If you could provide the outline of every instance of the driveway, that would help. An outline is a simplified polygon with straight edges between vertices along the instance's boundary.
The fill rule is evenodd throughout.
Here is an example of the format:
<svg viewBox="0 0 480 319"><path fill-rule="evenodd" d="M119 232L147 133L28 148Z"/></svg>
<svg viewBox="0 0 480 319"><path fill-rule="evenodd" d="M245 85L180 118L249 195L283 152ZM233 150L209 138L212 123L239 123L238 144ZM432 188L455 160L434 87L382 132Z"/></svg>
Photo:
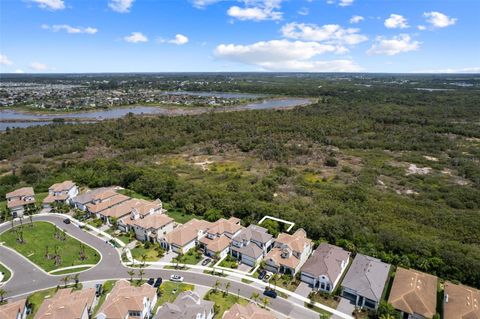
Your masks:
<svg viewBox="0 0 480 319"><path fill-rule="evenodd" d="M176 252L170 251L166 253L165 254L165 255L157 261L161 262L165 262L169 263L173 261L171 260L177 256Z"/></svg>
<svg viewBox="0 0 480 319"><path fill-rule="evenodd" d="M312 290L312 289L307 283L303 282L302 281L294 292L304 297L308 298L308 296Z"/></svg>
<svg viewBox="0 0 480 319"><path fill-rule="evenodd" d="M354 311L355 307L348 299L342 298L341 298L336 310L340 311L348 315L352 315L353 311ZM334 315L330 318L333 319L342 319L339 317Z"/></svg>

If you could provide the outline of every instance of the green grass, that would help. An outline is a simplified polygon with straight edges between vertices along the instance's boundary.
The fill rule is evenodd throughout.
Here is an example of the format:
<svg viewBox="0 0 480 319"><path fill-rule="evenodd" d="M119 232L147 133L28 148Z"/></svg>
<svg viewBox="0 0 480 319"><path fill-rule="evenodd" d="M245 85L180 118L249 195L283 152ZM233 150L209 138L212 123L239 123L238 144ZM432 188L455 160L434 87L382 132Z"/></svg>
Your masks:
<svg viewBox="0 0 480 319"><path fill-rule="evenodd" d="M224 294L224 292L218 290L215 294L214 290L210 290L203 299L213 301L218 308L218 311L215 313L214 318L222 318L224 312L232 307L236 302L242 305L246 305L249 301L243 298L238 298L238 296L230 294Z"/></svg>
<svg viewBox="0 0 480 319"><path fill-rule="evenodd" d="M173 302L181 292L192 290L194 289L194 285L182 283L178 283L169 281L164 281L160 287L161 295L158 297L157 306L164 304L166 302Z"/></svg>
<svg viewBox="0 0 480 319"><path fill-rule="evenodd" d="M167 210L167 215L175 220L175 222L183 224L189 221L194 218L199 219L203 219L203 216L199 216L192 214L188 214L178 210Z"/></svg>
<svg viewBox="0 0 480 319"><path fill-rule="evenodd" d="M120 189L116 192L130 197L139 199L152 200L152 199L147 196L143 195L132 190L126 189Z"/></svg>
<svg viewBox="0 0 480 319"><path fill-rule="evenodd" d="M108 293L112 290L116 282L115 280L108 280L103 283L103 288L102 293L98 299L97 306L96 304L94 311L91 313L96 314L104 302Z"/></svg>
<svg viewBox="0 0 480 319"><path fill-rule="evenodd" d="M304 303L304 306L307 308L317 312L320 314L320 319L325 319L330 318L332 314L322 309L315 306L312 307L309 303Z"/></svg>
<svg viewBox="0 0 480 319"><path fill-rule="evenodd" d="M34 222L32 229L29 224L23 225L23 236L25 243L21 244L17 242L15 231L11 230L0 235L0 241L5 242L5 245L12 248L43 269L48 272L52 270L71 266L87 264L95 264L99 262L100 256L98 252L89 246L85 245L85 252L86 260L79 259L81 242L68 235L68 232L65 240L61 240L54 238L54 225L46 222ZM59 265L55 265L54 259L49 259L45 258L45 254L47 245L49 253L53 255L56 246L58 253L61 257L61 261ZM19 229L19 226L14 228Z"/></svg>
<svg viewBox="0 0 480 319"><path fill-rule="evenodd" d="M73 269L68 269L55 272L51 273L53 275L57 275L72 274L87 270L91 268L93 268L89 266L84 266L86 267L81 267Z"/></svg>
<svg viewBox="0 0 480 319"><path fill-rule="evenodd" d="M199 263L202 259L202 254L194 249L195 248L191 248L187 253L182 255L183 256L178 256L173 259L172 262L176 262L177 261L181 264L190 264L195 265Z"/></svg>
<svg viewBox="0 0 480 319"><path fill-rule="evenodd" d="M231 256L230 255L226 255L228 256L220 262L219 266L227 268L235 269L238 268L238 261Z"/></svg>
<svg viewBox="0 0 480 319"><path fill-rule="evenodd" d="M43 192L45 193L36 193L35 196L35 200L38 207L41 207L42 204L44 199L48 196L48 192Z"/></svg>
<svg viewBox="0 0 480 319"><path fill-rule="evenodd" d="M146 254L146 258L145 261L156 261L162 257L163 253L155 249L155 246L150 246L150 248L144 248L146 247L142 244L141 246L136 247L131 250L132 256L135 259L139 261L143 261L142 256Z"/></svg>
<svg viewBox="0 0 480 319"><path fill-rule="evenodd" d="M11 273L4 265L0 263L0 272L3 273L4 276L2 281L5 282L11 277Z"/></svg>

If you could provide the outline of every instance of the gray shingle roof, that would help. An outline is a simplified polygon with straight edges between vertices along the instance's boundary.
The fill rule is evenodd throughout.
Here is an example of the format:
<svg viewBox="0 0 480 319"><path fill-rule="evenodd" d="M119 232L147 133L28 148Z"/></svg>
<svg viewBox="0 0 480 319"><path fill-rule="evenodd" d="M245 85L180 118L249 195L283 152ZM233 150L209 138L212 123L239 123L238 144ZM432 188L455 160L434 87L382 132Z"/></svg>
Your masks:
<svg viewBox="0 0 480 319"><path fill-rule="evenodd" d="M238 235L234 237L236 241L248 240L246 241L253 240L263 243L266 243L274 237L266 231L268 230L264 228L256 225L251 224L246 228L241 231Z"/></svg>
<svg viewBox="0 0 480 319"><path fill-rule="evenodd" d="M178 296L174 303L165 303L156 314L155 319L193 319L197 318L197 314L202 313L209 313L213 310L214 302L202 300L195 292L191 291L185 291Z"/></svg>
<svg viewBox="0 0 480 319"><path fill-rule="evenodd" d="M360 254L357 254L343 281L341 286L356 291L358 295L362 296L374 301L378 302L381 298L389 273L390 265L382 262L378 259Z"/></svg>

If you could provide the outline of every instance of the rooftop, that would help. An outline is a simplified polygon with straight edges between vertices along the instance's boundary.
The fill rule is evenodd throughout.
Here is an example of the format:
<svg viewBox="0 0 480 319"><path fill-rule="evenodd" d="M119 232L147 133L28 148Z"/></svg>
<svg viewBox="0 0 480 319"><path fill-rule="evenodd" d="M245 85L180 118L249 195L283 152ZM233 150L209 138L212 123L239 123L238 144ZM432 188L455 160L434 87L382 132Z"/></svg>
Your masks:
<svg viewBox="0 0 480 319"><path fill-rule="evenodd" d="M72 319L80 319L85 311L85 309L91 307L95 299L95 288L83 289L85 290L74 291L71 289L61 289L51 298L45 300L40 307L35 316L35 319L63 319L67 318Z"/></svg>
<svg viewBox="0 0 480 319"><path fill-rule="evenodd" d="M329 279L333 282L341 275L342 269L342 262L348 263L350 253L339 247L325 243L321 243L316 249L305 263L301 269L302 272L308 273L316 277L323 275L327 275Z"/></svg>
<svg viewBox="0 0 480 319"><path fill-rule="evenodd" d="M457 285L447 281L445 283L444 298L444 319L480 319L480 290L475 289L464 285Z"/></svg>
<svg viewBox="0 0 480 319"><path fill-rule="evenodd" d="M261 308L253 303L250 303L246 305L235 304L227 311L223 315L222 319L274 319L276 318L273 313L267 310Z"/></svg>
<svg viewBox="0 0 480 319"><path fill-rule="evenodd" d="M212 310L213 312L214 302L202 300L199 295L192 291L186 291L181 293L173 303L165 303L160 309L154 319L188 319L197 318L197 314L202 314L204 313L209 314Z"/></svg>
<svg viewBox="0 0 480 319"><path fill-rule="evenodd" d="M17 319L19 313L22 314L26 305L26 299L22 299L14 302L10 302L3 305L0 305L0 318L5 319Z"/></svg>

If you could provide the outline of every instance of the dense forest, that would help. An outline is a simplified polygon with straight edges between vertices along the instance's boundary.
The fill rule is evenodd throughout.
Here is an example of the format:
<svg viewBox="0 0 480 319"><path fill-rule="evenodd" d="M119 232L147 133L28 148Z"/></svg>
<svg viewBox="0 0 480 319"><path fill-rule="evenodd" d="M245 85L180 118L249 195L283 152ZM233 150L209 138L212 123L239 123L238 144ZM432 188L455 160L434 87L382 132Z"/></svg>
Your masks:
<svg viewBox="0 0 480 319"><path fill-rule="evenodd" d="M133 116L91 124L58 124L10 130L0 135L0 196L22 185L32 185L38 193L44 191L54 182L71 179L84 186L92 187L118 185L166 202L169 208L213 219L231 215L241 218L247 225L268 214L295 221L297 227L303 227L312 239L336 244L352 250L378 257L389 263L415 268L480 288L480 95L477 89L430 92L402 88L368 87L338 84L321 87L310 85L290 86L292 94L318 97L317 104L286 111L244 111L173 117L153 116ZM269 93L281 93L272 88Z"/></svg>

